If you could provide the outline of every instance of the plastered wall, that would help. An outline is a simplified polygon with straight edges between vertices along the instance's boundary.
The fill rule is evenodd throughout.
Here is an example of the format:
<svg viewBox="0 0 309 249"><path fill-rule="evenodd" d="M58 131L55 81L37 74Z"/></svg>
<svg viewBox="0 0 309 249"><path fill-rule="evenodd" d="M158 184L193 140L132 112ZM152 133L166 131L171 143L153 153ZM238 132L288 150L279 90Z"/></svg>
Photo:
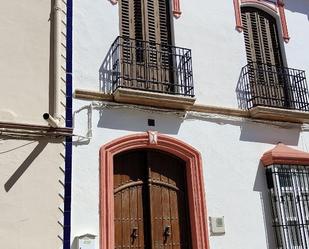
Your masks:
<svg viewBox="0 0 309 249"><path fill-rule="evenodd" d="M63 190L64 168L64 146L62 138L56 139L45 137L35 139L30 137L26 138L22 136L22 132L17 134L13 132L8 136L3 133L1 127L0 142L0 248L13 249L37 249L41 248L58 249L62 248L63 226ZM10 122L21 124L47 125L41 115L46 112L53 113L53 49L52 8L54 4L54 0L29 0L25 1L12 0L1 2L0 15L0 83L1 87L0 96L0 123ZM65 74L65 46L66 32L65 27L66 1L62 1L61 53L62 57L62 63L61 75ZM64 120L65 77L63 77L61 84L62 117Z"/></svg>
<svg viewBox="0 0 309 249"><path fill-rule="evenodd" d="M102 145L112 140L129 134L155 130L186 142L200 151L202 156L207 206L209 216L225 216L226 234L222 236L210 236L210 248L231 249L247 248L258 249L274 249L274 240L271 228L271 218L264 172L259 160L263 153L281 142L304 151L308 151L309 134L306 127L288 124L279 125L258 123L246 119L226 117L215 115L197 115L193 113L160 113L135 109L131 106L115 107L99 107L96 102L90 109L91 101L75 100L75 134L81 137L74 139L73 156L72 213L72 240L77 236L87 233L99 235L99 150ZM195 91L198 103L217 106L237 108L236 87L241 69L246 63L243 34L235 30L235 20L233 2L224 0L197 0L193 1L181 0L182 15L178 20L174 19L175 41L176 46L192 48ZM74 7L74 89L100 90L100 71L111 44L118 35L118 5L112 6L109 1L98 0L88 1L76 0ZM308 47L309 29L309 4L304 0L286 0L286 14L291 38L289 43L284 45L288 66L306 70L309 75L309 57L304 55L309 53ZM147 127L147 118L156 119L156 127Z"/></svg>
<svg viewBox="0 0 309 249"><path fill-rule="evenodd" d="M235 30L235 19L233 1L220 0L214 1L195 0L194 2L181 0L182 16L178 19L173 19L174 27L175 45L192 49L194 84L197 103L237 108L236 88L242 67L246 65L246 58L243 34ZM74 81L75 88L94 90L100 90L102 67L112 43L119 34L118 5L112 5L109 1L95 0L90 3L79 0L74 3ZM309 33L304 30L309 30L308 11L308 3L304 0L286 0L286 15L288 27L291 38L288 44L283 44L289 67L306 70L309 75L309 58L304 54L309 54L308 42L309 38Z"/></svg>
<svg viewBox="0 0 309 249"><path fill-rule="evenodd" d="M12 0L1 3L0 14L0 32L1 36L0 43L0 83L2 88L0 95L0 120L4 122L9 122L39 124L45 125L46 124L41 115L46 112L53 113L53 69L53 32L52 23L53 17L51 12L54 0L30 0L24 1ZM64 77L65 73L65 14L62 10L63 21L62 26L62 67L61 72ZM65 81L62 79L62 85L63 93L61 96L63 102L65 95ZM62 3L63 10L65 10L65 0Z"/></svg>
<svg viewBox="0 0 309 249"><path fill-rule="evenodd" d="M274 248L274 239L271 224L271 216L264 169L260 163L260 159L264 152L274 147L278 142L282 142L290 146L308 152L309 135L307 129L298 125L284 124L274 125L259 123L239 118L232 118L215 115L198 115L194 113L189 113L185 116L181 113L160 113L123 107L115 107L109 106L104 108L94 106L92 112L86 108L76 114L75 133L84 136L92 129L92 139L87 139L83 137L73 143L72 221L72 240L77 236L87 233L99 235L99 150L101 146L113 140L126 135L153 130L163 133L181 140L196 148L202 154L207 209L209 216L224 216L226 233L221 236L209 236L211 248L225 248L234 249L245 248L249 244L251 249ZM75 101L76 108L88 106L91 102L83 101ZM156 126L151 128L146 124L149 118L155 120ZM91 126L88 125L90 114Z"/></svg>
<svg viewBox="0 0 309 249"><path fill-rule="evenodd" d="M0 137L0 187L0 248L13 249L39 249L43 247L51 249L60 249L62 246L62 237L63 229L61 225L63 220L62 205L64 170L64 162L63 158L64 150L64 145L58 140L51 141L47 140L32 141L26 140L17 140Z"/></svg>

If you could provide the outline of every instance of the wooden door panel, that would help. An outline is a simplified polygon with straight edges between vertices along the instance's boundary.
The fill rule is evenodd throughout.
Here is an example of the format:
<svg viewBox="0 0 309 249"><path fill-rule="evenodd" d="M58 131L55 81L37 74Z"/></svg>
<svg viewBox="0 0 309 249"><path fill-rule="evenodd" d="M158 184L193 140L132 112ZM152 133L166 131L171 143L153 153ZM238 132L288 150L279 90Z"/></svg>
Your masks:
<svg viewBox="0 0 309 249"><path fill-rule="evenodd" d="M129 189L128 189L121 192L121 202L122 210L121 208L122 214L121 220L122 232L122 239L121 244L122 246L126 246L128 247L131 243L131 230L132 232L130 225L130 208L128 204L129 204L130 198L130 193Z"/></svg>
<svg viewBox="0 0 309 249"><path fill-rule="evenodd" d="M148 212L144 213L143 198L144 194L146 190L145 188L138 188L137 190L138 200L137 211L137 215L138 219L136 223L137 223L138 233L138 239L137 237L138 242L137 247L143 249L143 248L147 249L147 247L149 248L147 241L149 241L149 236L147 236L149 228L148 227L144 225L144 221L146 221L148 217L147 213Z"/></svg>
<svg viewBox="0 0 309 249"><path fill-rule="evenodd" d="M144 238L144 210L143 199L145 199L145 174L146 166L145 155L137 152L130 152L115 157L114 162L114 190L115 230L115 248L135 248L146 249Z"/></svg>
<svg viewBox="0 0 309 249"><path fill-rule="evenodd" d="M138 240L140 236L138 226L138 221L140 218L138 215L138 208L137 210L139 200L138 199L138 187L133 187L128 191L130 191L129 202L130 222L130 240L131 248L138 248ZM137 234L137 238L136 236Z"/></svg>
<svg viewBox="0 0 309 249"><path fill-rule="evenodd" d="M188 220L188 211L186 197L186 188L185 165L183 161L170 155L154 151L150 151L148 154L148 163L150 170L150 180L152 183L152 188L150 192L152 216L155 222L154 241L155 239L154 249L160 248L169 249L186 249L190 248L190 233ZM168 231L169 235L166 234Z"/></svg>
<svg viewBox="0 0 309 249"><path fill-rule="evenodd" d="M164 186L161 186L162 204L163 202L162 209L163 225L162 229L163 237L163 244L166 249L172 248L172 243L174 242L172 239L172 233L173 233L171 225L171 210L170 206L171 206L169 189ZM166 234L168 233L169 235Z"/></svg>
<svg viewBox="0 0 309 249"><path fill-rule="evenodd" d="M185 183L185 164L181 160L177 158L164 153L153 151L149 151L147 159L148 160L148 164L151 170L151 174L150 178L153 180L162 181L163 183L167 183L183 191L186 188Z"/></svg>
<svg viewBox="0 0 309 249"><path fill-rule="evenodd" d="M151 194L151 203L156 203L155 207L153 204L151 207L151 213L152 233L152 247L153 249L158 248L162 248L163 246L163 218L162 214L163 210L162 205L162 197L161 190L160 186L152 185L150 190Z"/></svg>
<svg viewBox="0 0 309 249"><path fill-rule="evenodd" d="M142 189L144 185L138 185L124 189L123 189L115 194L114 200L115 210L115 248L145 248L144 235L144 208L142 204L143 193Z"/></svg>
<svg viewBox="0 0 309 249"><path fill-rule="evenodd" d="M114 215L115 233L115 248L122 248L122 240L123 236L122 231L122 198L121 193L117 193L119 194L114 195L114 211L115 215Z"/></svg>
<svg viewBox="0 0 309 249"><path fill-rule="evenodd" d="M190 249L191 245L189 222L186 187L185 165L183 161L167 154L155 151L135 151L123 154L114 158L114 188L115 222L115 248L122 249Z"/></svg>
<svg viewBox="0 0 309 249"><path fill-rule="evenodd" d="M181 249L181 239L180 228L181 230L180 224L178 206L178 197L176 192L174 191L170 191L170 199L171 206L170 204L171 214L171 229L172 233L171 234L174 244L172 248L175 249Z"/></svg>

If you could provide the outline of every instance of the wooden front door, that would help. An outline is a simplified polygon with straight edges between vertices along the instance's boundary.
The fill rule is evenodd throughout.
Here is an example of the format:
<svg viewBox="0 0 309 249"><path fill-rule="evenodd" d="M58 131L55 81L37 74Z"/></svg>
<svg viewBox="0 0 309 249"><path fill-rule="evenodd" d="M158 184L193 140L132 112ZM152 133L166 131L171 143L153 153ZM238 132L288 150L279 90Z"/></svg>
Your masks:
<svg viewBox="0 0 309 249"><path fill-rule="evenodd" d="M126 248L155 249L191 249L191 244L186 185L185 163L181 160L173 156L162 152L151 150L138 150L118 154L114 159L114 201L115 215L114 219L115 223L115 248L119 249Z"/></svg>

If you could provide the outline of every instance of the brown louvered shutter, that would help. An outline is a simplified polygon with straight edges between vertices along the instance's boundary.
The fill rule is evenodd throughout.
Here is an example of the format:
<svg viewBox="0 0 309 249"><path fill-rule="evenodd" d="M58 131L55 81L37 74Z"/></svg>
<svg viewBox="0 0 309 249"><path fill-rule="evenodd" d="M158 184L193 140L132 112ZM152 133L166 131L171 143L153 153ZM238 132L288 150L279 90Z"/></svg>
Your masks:
<svg viewBox="0 0 309 249"><path fill-rule="evenodd" d="M249 7L243 7L242 10L242 19L244 30L245 43L248 62L255 62L273 65L282 66L282 60L281 55L280 44L278 39L278 35L275 18L268 14L258 9Z"/></svg>
<svg viewBox="0 0 309 249"><path fill-rule="evenodd" d="M171 48L167 45L171 45L171 37L170 4L169 0L120 0L120 35L124 37L122 49L123 62L122 71L124 75L124 85L134 88L145 88L157 91L166 91L171 89L170 82L171 84L173 76L170 69L172 67ZM125 37L129 37L134 40L125 39Z"/></svg>
<svg viewBox="0 0 309 249"><path fill-rule="evenodd" d="M122 38L119 42L120 50L121 70L121 76L122 80L121 85L132 88L138 88L139 84L138 79L144 78L144 71L142 67L137 64L143 63L144 59L144 52L142 40L144 40L144 24L143 6L143 2L140 0L119 0L120 22L120 35Z"/></svg>
<svg viewBox="0 0 309 249"><path fill-rule="evenodd" d="M278 39L278 33L275 18L263 11L252 7L242 7L242 19L244 31L244 36L247 58L249 69L249 75L251 88L251 92L253 101L253 105L263 105L270 106L285 107L289 104L288 97L286 93L286 88L287 80L282 75L283 65L279 40Z"/></svg>
<svg viewBox="0 0 309 249"><path fill-rule="evenodd" d="M169 1L167 0L145 0L145 8L146 12L145 16L146 30L146 35L145 39L149 42L149 52L147 53L148 57L147 59L149 63L148 73L148 77L147 81L150 82L149 86L153 90L158 91L162 91L167 92L171 90L172 75L171 74L172 58L170 58L171 50L171 38L170 17L169 12L170 14ZM155 81L156 83L150 83Z"/></svg>
<svg viewBox="0 0 309 249"><path fill-rule="evenodd" d="M146 21L145 19L147 29L146 30L146 35L145 39L152 43L156 43L168 45L171 45L170 22L170 14L169 16L170 11L169 0L145 0L145 6L146 14L145 12Z"/></svg>
<svg viewBox="0 0 309 249"><path fill-rule="evenodd" d="M120 35L131 38L136 39L148 41L154 43L160 43L167 44L171 45L171 33L170 9L170 5L169 0L121 0L119 4L120 4Z"/></svg>

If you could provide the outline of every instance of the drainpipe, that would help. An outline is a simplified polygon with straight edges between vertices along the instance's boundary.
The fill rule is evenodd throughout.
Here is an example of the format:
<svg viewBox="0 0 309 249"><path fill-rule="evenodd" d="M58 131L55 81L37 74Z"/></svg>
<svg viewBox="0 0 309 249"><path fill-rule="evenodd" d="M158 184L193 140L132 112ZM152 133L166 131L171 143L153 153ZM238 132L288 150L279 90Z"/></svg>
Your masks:
<svg viewBox="0 0 309 249"><path fill-rule="evenodd" d="M61 108L60 104L61 100L60 101L61 85L61 24L61 1L59 0L55 0L55 4L53 9L54 31L54 41L53 39L54 45L54 111L53 116L54 120L58 123L56 124L59 125L61 118Z"/></svg>
<svg viewBox="0 0 309 249"><path fill-rule="evenodd" d="M43 114L43 117L51 127L55 128L59 127L61 116L60 96L61 90L61 4L60 0L56 0L53 9L53 28L54 30L53 37L54 59L53 63L54 83L54 98L53 103L54 111L53 115L46 113Z"/></svg>

